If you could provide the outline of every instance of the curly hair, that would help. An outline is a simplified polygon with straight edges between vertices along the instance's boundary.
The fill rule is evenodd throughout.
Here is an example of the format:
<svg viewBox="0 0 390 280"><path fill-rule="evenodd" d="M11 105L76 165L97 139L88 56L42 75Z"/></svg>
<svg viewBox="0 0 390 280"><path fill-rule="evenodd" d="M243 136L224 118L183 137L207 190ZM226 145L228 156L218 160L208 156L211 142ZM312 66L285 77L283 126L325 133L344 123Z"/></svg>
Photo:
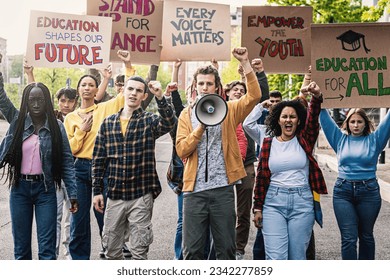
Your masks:
<svg viewBox="0 0 390 280"><path fill-rule="evenodd" d="M23 92L21 104L14 135L11 145L0 165L0 169L8 165L8 171L6 180L9 180L9 186L17 186L21 173L22 150L23 136L25 126L25 122L28 112L29 95L33 88L37 87L42 90L46 106L46 116L51 135L52 149L52 169L53 177L56 187L61 188L62 154L62 136L54 111L53 105L51 101L51 95L49 89L42 83L30 83L25 88ZM4 172L2 176L4 176Z"/></svg>
<svg viewBox="0 0 390 280"><path fill-rule="evenodd" d="M341 129L349 135L351 134L351 131L348 123L352 115L356 114L360 116L364 119L365 125L363 132L363 135L366 136L370 134L370 133L374 131L374 127L373 123L368 117L364 109L360 108L354 108L350 109L345 120L344 121L341 126Z"/></svg>
<svg viewBox="0 0 390 280"><path fill-rule="evenodd" d="M286 107L290 107L294 108L298 116L299 122L297 129L295 133L298 134L305 126L307 114L307 110L305 108L299 100L292 100L288 101L283 101L275 105L271 108L270 112L265 121L266 127L267 125L266 133L272 137L280 136L282 132L279 122L280 117L282 110Z"/></svg>

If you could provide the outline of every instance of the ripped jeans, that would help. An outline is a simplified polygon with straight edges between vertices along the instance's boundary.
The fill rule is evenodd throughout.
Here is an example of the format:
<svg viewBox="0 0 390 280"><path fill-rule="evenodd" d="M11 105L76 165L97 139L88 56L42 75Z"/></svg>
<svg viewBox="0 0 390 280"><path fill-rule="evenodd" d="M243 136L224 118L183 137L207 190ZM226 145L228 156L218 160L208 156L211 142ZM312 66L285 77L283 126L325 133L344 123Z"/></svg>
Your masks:
<svg viewBox="0 0 390 280"><path fill-rule="evenodd" d="M106 257L108 259L124 259L122 251L126 230L130 231L130 245L129 249L132 255L132 259L143 260L147 259L147 255L149 247L153 240L153 235L151 219L152 217L153 201L152 192L137 199L128 201L122 200L113 200L107 197L107 203L104 218L103 238L102 241L104 247L107 248Z"/></svg>

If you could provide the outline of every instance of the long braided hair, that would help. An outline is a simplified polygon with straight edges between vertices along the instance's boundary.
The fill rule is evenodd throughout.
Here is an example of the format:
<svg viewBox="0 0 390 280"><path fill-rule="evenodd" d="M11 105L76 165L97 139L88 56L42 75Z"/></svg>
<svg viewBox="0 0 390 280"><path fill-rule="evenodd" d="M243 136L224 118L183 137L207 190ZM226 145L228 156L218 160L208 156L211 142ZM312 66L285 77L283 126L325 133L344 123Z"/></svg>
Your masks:
<svg viewBox="0 0 390 280"><path fill-rule="evenodd" d="M7 164L8 170L6 180L9 180L9 187L13 186L17 186L21 173L22 149L23 137L25 122L28 112L28 105L30 92L35 86L41 89L43 93L45 102L46 116L48 122L51 135L52 149L52 173L54 182L57 188L61 188L62 154L62 138L61 131L54 113L54 110L49 89L42 83L31 83L25 87L22 97L22 100L18 117L16 124L16 128L12 142L10 147L2 162L0 164L0 168L4 168ZM4 178L4 170L1 178Z"/></svg>

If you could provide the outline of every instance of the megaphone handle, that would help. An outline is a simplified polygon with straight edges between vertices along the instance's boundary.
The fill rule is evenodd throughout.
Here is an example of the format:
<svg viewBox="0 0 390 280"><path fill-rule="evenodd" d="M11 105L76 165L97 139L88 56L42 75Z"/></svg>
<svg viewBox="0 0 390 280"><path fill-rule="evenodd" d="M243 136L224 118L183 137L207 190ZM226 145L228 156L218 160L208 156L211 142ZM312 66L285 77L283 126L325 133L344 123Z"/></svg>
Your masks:
<svg viewBox="0 0 390 280"><path fill-rule="evenodd" d="M205 158L206 156L205 163L205 182L209 181L208 180L208 129L206 125L206 151Z"/></svg>

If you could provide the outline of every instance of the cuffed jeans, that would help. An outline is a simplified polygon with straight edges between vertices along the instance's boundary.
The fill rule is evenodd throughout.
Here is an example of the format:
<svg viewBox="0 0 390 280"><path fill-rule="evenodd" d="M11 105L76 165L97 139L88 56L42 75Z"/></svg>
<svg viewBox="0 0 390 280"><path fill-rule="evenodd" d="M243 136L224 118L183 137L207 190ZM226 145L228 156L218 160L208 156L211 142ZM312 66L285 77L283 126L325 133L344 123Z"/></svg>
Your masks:
<svg viewBox="0 0 390 280"><path fill-rule="evenodd" d="M12 232L14 240L14 256L16 260L32 260L32 252L31 245L33 217L35 216L38 244L38 256L40 260L56 260L56 220L57 214L56 191L54 186L50 186L46 191L44 181L27 181L20 179L18 187L11 187L10 198L10 209L12 225Z"/></svg>
<svg viewBox="0 0 390 280"><path fill-rule="evenodd" d="M91 236L90 213L92 201L92 190L91 167L91 160L77 158L75 161L76 181L77 191L77 197L79 205L78 211L71 216L70 236L70 241L69 248L71 256L73 260L89 260L91 252Z"/></svg>
<svg viewBox="0 0 390 280"><path fill-rule="evenodd" d="M267 260L302 260L306 259L306 251L309 244L314 223L314 209L312 192L309 186L303 187L280 188L282 187L269 186L266 196L263 208L263 228L262 232L264 237L265 251Z"/></svg>
<svg viewBox="0 0 390 280"><path fill-rule="evenodd" d="M347 260L375 260L375 243L373 229L381 207L381 198L379 186L376 178L365 180L353 181L337 178L334 188L333 195L333 205L335 214L341 235L341 247L342 259ZM359 254L357 254L357 242L359 238Z"/></svg>
<svg viewBox="0 0 390 280"><path fill-rule="evenodd" d="M221 260L235 260L236 247L235 242L235 226L236 222L235 203L235 199L233 185L189 194L184 194L183 207L183 254L185 260L205 259L204 253L210 229L214 240L216 259Z"/></svg>

